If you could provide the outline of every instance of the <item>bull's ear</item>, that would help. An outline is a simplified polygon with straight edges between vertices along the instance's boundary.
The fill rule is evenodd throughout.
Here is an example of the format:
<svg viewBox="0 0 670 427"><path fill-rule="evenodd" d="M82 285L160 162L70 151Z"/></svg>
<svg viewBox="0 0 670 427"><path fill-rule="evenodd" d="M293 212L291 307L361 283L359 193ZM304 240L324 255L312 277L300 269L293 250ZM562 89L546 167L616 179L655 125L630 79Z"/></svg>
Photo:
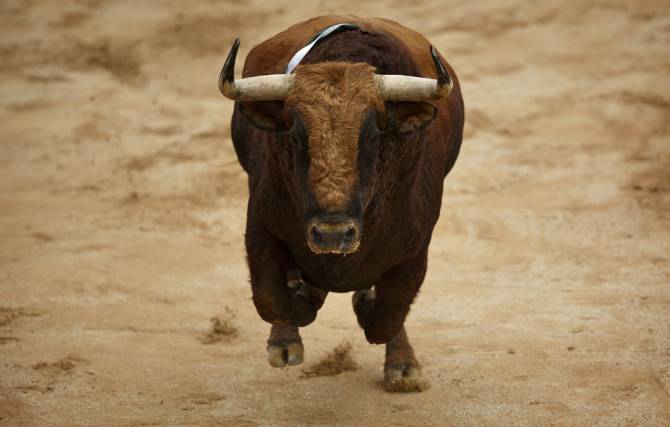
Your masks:
<svg viewBox="0 0 670 427"><path fill-rule="evenodd" d="M428 102L397 102L391 111L399 133L408 133L420 131L426 127L436 117L437 111L436 107Z"/></svg>
<svg viewBox="0 0 670 427"><path fill-rule="evenodd" d="M239 103L239 109L243 116L247 119L256 127L263 130L273 132L282 132L287 130L287 126L283 118L284 106L283 101L248 101Z"/></svg>

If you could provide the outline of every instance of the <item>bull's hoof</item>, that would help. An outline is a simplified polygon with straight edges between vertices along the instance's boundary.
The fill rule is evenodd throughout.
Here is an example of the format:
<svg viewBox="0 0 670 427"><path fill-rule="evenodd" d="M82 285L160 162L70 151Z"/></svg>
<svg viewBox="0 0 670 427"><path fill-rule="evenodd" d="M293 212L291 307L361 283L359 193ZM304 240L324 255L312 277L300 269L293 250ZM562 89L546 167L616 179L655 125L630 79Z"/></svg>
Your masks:
<svg viewBox="0 0 670 427"><path fill-rule="evenodd" d="M267 348L269 364L273 367L295 366L301 364L304 359L304 349L299 332L298 327L289 325L284 325L276 324L272 326Z"/></svg>
<svg viewBox="0 0 670 427"><path fill-rule="evenodd" d="M293 366L301 364L304 359L304 348L302 344L303 343L296 342L283 345L268 345L267 349L268 353L268 362L273 367Z"/></svg>
<svg viewBox="0 0 670 427"><path fill-rule="evenodd" d="M428 381L422 378L421 374L421 370L419 366L412 362L404 362L385 367L384 375L384 389L389 392L420 392L426 390L430 385Z"/></svg>

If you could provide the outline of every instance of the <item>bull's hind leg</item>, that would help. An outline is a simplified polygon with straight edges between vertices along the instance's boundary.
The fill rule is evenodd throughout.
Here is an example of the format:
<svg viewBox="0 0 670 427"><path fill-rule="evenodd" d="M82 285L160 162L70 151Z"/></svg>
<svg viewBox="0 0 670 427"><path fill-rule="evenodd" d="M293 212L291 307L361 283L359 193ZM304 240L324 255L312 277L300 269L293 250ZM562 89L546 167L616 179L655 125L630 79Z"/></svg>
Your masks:
<svg viewBox="0 0 670 427"><path fill-rule="evenodd" d="M302 363L304 358L304 349L298 328L297 326L273 324L267 346L269 364L274 367L294 366Z"/></svg>

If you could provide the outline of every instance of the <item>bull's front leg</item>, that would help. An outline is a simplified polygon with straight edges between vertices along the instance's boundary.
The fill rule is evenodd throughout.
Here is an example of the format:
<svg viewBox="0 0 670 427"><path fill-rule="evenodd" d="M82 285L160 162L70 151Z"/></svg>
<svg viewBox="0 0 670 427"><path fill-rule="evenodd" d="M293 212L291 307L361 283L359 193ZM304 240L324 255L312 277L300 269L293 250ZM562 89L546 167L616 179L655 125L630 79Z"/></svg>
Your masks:
<svg viewBox="0 0 670 427"><path fill-rule="evenodd" d="M317 311L323 304L327 293L309 285L302 280L300 270L294 268L289 256L279 241L262 229L255 228L248 224L245 238L253 298L257 311L262 319L272 324L269 338L267 342L268 362L274 367L292 366L302 363L304 350L298 327L307 325L315 319Z"/></svg>
<svg viewBox="0 0 670 427"><path fill-rule="evenodd" d="M280 242L261 227L255 227L248 224L245 239L253 299L257 311L262 319L274 325L305 326L314 321L317 311L323 304L326 293L305 283L299 277L290 277L289 272L294 271L290 257L286 250Z"/></svg>
<svg viewBox="0 0 670 427"><path fill-rule="evenodd" d="M352 302L359 324L364 329L367 340L371 343L378 344L387 343L400 332L411 305L424 279L427 265L427 250L420 255L402 263L383 274L379 282L373 289L355 292Z"/></svg>
<svg viewBox="0 0 670 427"><path fill-rule="evenodd" d="M404 322L410 306L425 276L426 268L426 258L425 253L423 256L399 265L382 276L381 281L373 289L356 292L353 297L353 304L359 323L364 330L368 341L372 343L386 343L386 349L384 369L384 386L386 390L404 392L421 391L428 387L428 382L422 379L420 367L406 333L404 326Z"/></svg>
<svg viewBox="0 0 670 427"><path fill-rule="evenodd" d="M304 349L300 335L298 326L274 323L272 326L267 348L268 354L268 360L271 366L275 367L294 366L302 363L304 358ZM311 294L318 299L317 304L317 310L322 304L327 293L309 285L302 280L300 270L297 269L287 272L287 284L290 289L294 291L294 297L305 298L309 299Z"/></svg>

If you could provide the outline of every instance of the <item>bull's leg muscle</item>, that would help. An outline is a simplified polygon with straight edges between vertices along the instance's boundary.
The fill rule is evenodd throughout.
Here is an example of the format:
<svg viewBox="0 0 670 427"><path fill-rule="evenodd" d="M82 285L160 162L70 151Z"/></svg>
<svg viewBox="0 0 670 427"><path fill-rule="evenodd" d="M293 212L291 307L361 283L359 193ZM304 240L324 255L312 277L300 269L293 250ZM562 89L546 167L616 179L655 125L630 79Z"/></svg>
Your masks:
<svg viewBox="0 0 670 427"><path fill-rule="evenodd" d="M373 290L365 291L360 291L354 294L353 304L360 326L364 329L366 338L370 343L379 344L388 342L398 334L402 327L411 305L424 279L427 266L427 251L422 251L422 254L395 267L383 274L380 281Z"/></svg>
<svg viewBox="0 0 670 427"><path fill-rule="evenodd" d="M287 281L287 274L290 269L291 263L289 256L279 241L263 230L248 223L245 238L253 298L254 303L261 318L269 323L282 325L305 326L309 324L315 319L317 311L322 305L325 298L325 293L319 291L308 285L291 288Z"/></svg>

